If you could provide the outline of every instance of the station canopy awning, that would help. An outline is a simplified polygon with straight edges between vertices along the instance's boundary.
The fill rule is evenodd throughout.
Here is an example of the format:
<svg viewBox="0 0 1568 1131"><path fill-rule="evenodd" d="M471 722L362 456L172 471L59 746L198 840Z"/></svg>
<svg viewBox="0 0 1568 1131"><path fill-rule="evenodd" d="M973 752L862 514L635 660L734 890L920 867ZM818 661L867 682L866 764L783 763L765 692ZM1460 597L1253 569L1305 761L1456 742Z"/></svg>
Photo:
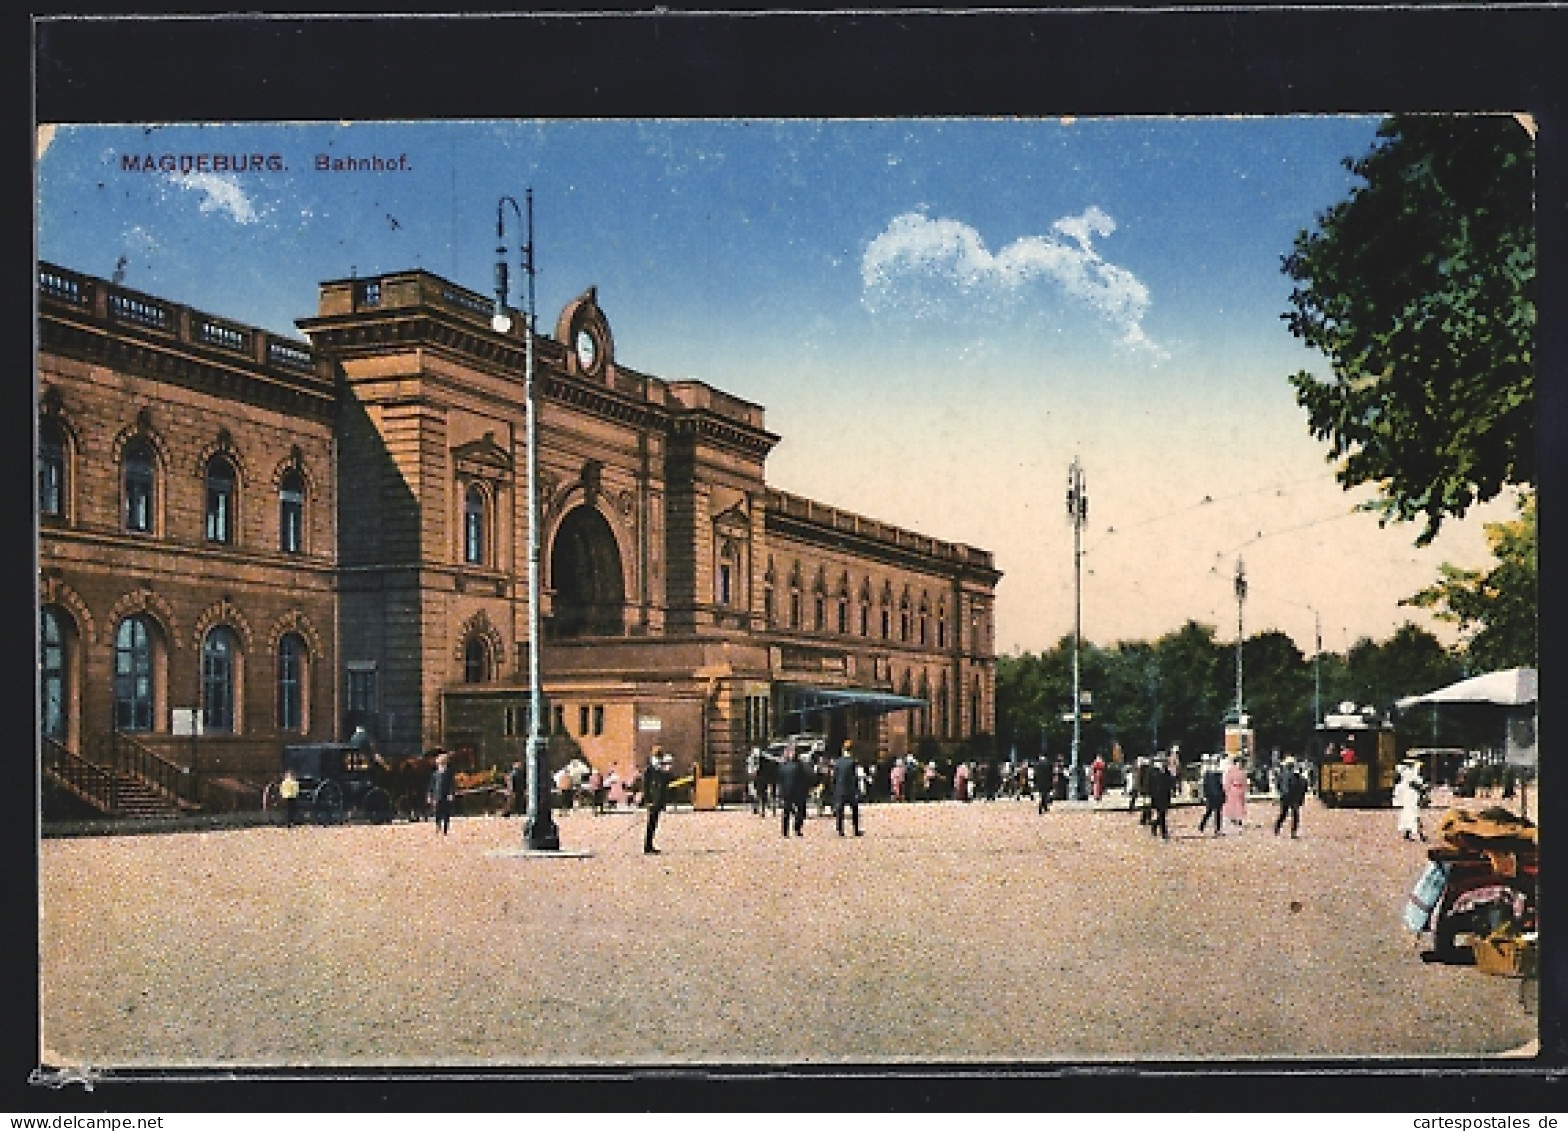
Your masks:
<svg viewBox="0 0 1568 1131"><path fill-rule="evenodd" d="M1476 676L1422 695L1403 698L1397 701L1398 709L1405 710L1423 704L1489 704L1501 706L1519 706L1532 705L1537 701L1538 675L1535 668L1515 668Z"/></svg>
<svg viewBox="0 0 1568 1131"><path fill-rule="evenodd" d="M925 708L929 700L872 688L830 687L790 683L779 683L774 686L783 693L784 715L804 715L852 709L863 715L878 715L900 710Z"/></svg>

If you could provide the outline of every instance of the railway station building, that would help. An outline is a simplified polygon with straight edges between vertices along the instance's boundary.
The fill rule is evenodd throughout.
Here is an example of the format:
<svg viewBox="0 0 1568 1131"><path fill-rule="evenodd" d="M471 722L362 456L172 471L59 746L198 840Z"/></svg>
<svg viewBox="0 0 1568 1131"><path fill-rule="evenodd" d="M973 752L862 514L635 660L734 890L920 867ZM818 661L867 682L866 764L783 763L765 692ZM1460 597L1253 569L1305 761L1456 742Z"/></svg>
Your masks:
<svg viewBox="0 0 1568 1131"><path fill-rule="evenodd" d="M283 744L342 739L361 726L392 760L439 746L469 753L480 767L521 759L528 730L527 501L523 318L505 335L490 328L491 300L423 270L326 281L298 340L47 263L39 267L37 391L39 700L45 782L124 812L176 794L185 805L232 806L277 772ZM995 717L994 595L1000 575L990 554L784 492L766 482L765 461L775 442L761 406L697 380L663 380L620 363L609 318L590 289L535 338L543 678L552 754L634 773L656 742L675 757L677 772L719 776L722 797L740 796L747 752L775 735L816 730L885 758L991 735Z"/></svg>

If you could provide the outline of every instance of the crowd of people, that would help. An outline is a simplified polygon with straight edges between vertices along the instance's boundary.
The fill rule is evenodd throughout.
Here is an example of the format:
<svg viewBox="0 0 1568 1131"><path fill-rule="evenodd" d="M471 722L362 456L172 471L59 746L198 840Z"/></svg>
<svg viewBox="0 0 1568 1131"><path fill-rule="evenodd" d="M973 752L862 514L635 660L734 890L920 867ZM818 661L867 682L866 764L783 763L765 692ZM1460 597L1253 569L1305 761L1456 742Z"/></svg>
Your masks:
<svg viewBox="0 0 1568 1131"><path fill-rule="evenodd" d="M831 809L838 834L861 836L861 802L1035 800L1039 813L1074 794L1070 771L1060 758L1041 757L1031 762L960 761L947 768L909 756L877 761L863 759L850 739L832 754L820 738L785 742L774 754L754 749L747 763L748 802L756 813L778 814L782 836L801 836L813 797L819 818ZM1084 768L1079 797L1103 809L1108 791L1119 788L1152 836L1170 840L1169 811L1183 797L1201 803L1198 835L1238 835L1245 829L1248 800L1262 795L1278 803L1272 832L1299 837L1304 803L1312 787L1313 766L1286 755L1250 769L1241 754L1206 753L1194 763L1184 763L1178 747L1155 755L1110 765L1098 755ZM671 755L655 745L646 766L626 777L615 763L603 771L577 760L552 775L552 803L562 808L578 804L596 811L639 807L647 811L644 852L657 853L655 834L674 787L694 780L674 778ZM1418 762L1408 761L1398 767L1393 797L1399 835L1408 840L1426 840L1420 817L1429 793ZM436 829L445 836L456 803L455 777L448 752L436 750L427 799ZM521 815L527 808L527 782L523 762L515 762L505 777L503 815Z"/></svg>

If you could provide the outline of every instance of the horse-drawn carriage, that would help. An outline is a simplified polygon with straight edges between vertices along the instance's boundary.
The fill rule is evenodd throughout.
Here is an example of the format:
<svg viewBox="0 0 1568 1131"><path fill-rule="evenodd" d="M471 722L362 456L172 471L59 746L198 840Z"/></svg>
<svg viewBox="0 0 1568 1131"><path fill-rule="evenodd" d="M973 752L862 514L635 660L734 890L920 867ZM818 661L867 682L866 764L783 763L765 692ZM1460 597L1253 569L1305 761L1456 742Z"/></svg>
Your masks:
<svg viewBox="0 0 1568 1131"><path fill-rule="evenodd" d="M322 824L336 823L352 815L359 815L378 823L390 820L393 812L392 799L380 782L385 770L375 755L363 746L347 743L317 743L284 746L282 757L284 772L291 772L298 784L298 804L300 814ZM262 803L265 810L281 809L284 805L280 779L269 783L263 790Z"/></svg>

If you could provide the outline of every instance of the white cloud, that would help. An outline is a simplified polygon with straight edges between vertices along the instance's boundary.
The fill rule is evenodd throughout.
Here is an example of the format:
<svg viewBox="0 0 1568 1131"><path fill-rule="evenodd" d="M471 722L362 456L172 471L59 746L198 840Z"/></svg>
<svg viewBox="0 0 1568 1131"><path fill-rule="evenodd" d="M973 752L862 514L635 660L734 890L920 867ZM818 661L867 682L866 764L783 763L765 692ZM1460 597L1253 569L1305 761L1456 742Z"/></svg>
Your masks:
<svg viewBox="0 0 1568 1131"><path fill-rule="evenodd" d="M1124 346L1164 357L1164 351L1144 333L1141 323L1150 303L1148 288L1131 272L1106 261L1092 245L1093 238L1108 236L1116 230L1115 220L1095 205L1080 214L1056 220L1049 235L1023 237L992 254L976 230L962 221L930 217L915 210L895 217L884 231L869 243L862 258L863 302L875 311L922 295L921 289L926 283L945 284L965 293L981 289L1015 295L1033 280L1047 280L1072 297L1090 306L1120 331Z"/></svg>
<svg viewBox="0 0 1568 1131"><path fill-rule="evenodd" d="M169 179L184 189L201 193L202 197L198 205L202 212L226 212L236 223L249 224L257 222L261 217L235 176L199 172L190 174L170 173Z"/></svg>

